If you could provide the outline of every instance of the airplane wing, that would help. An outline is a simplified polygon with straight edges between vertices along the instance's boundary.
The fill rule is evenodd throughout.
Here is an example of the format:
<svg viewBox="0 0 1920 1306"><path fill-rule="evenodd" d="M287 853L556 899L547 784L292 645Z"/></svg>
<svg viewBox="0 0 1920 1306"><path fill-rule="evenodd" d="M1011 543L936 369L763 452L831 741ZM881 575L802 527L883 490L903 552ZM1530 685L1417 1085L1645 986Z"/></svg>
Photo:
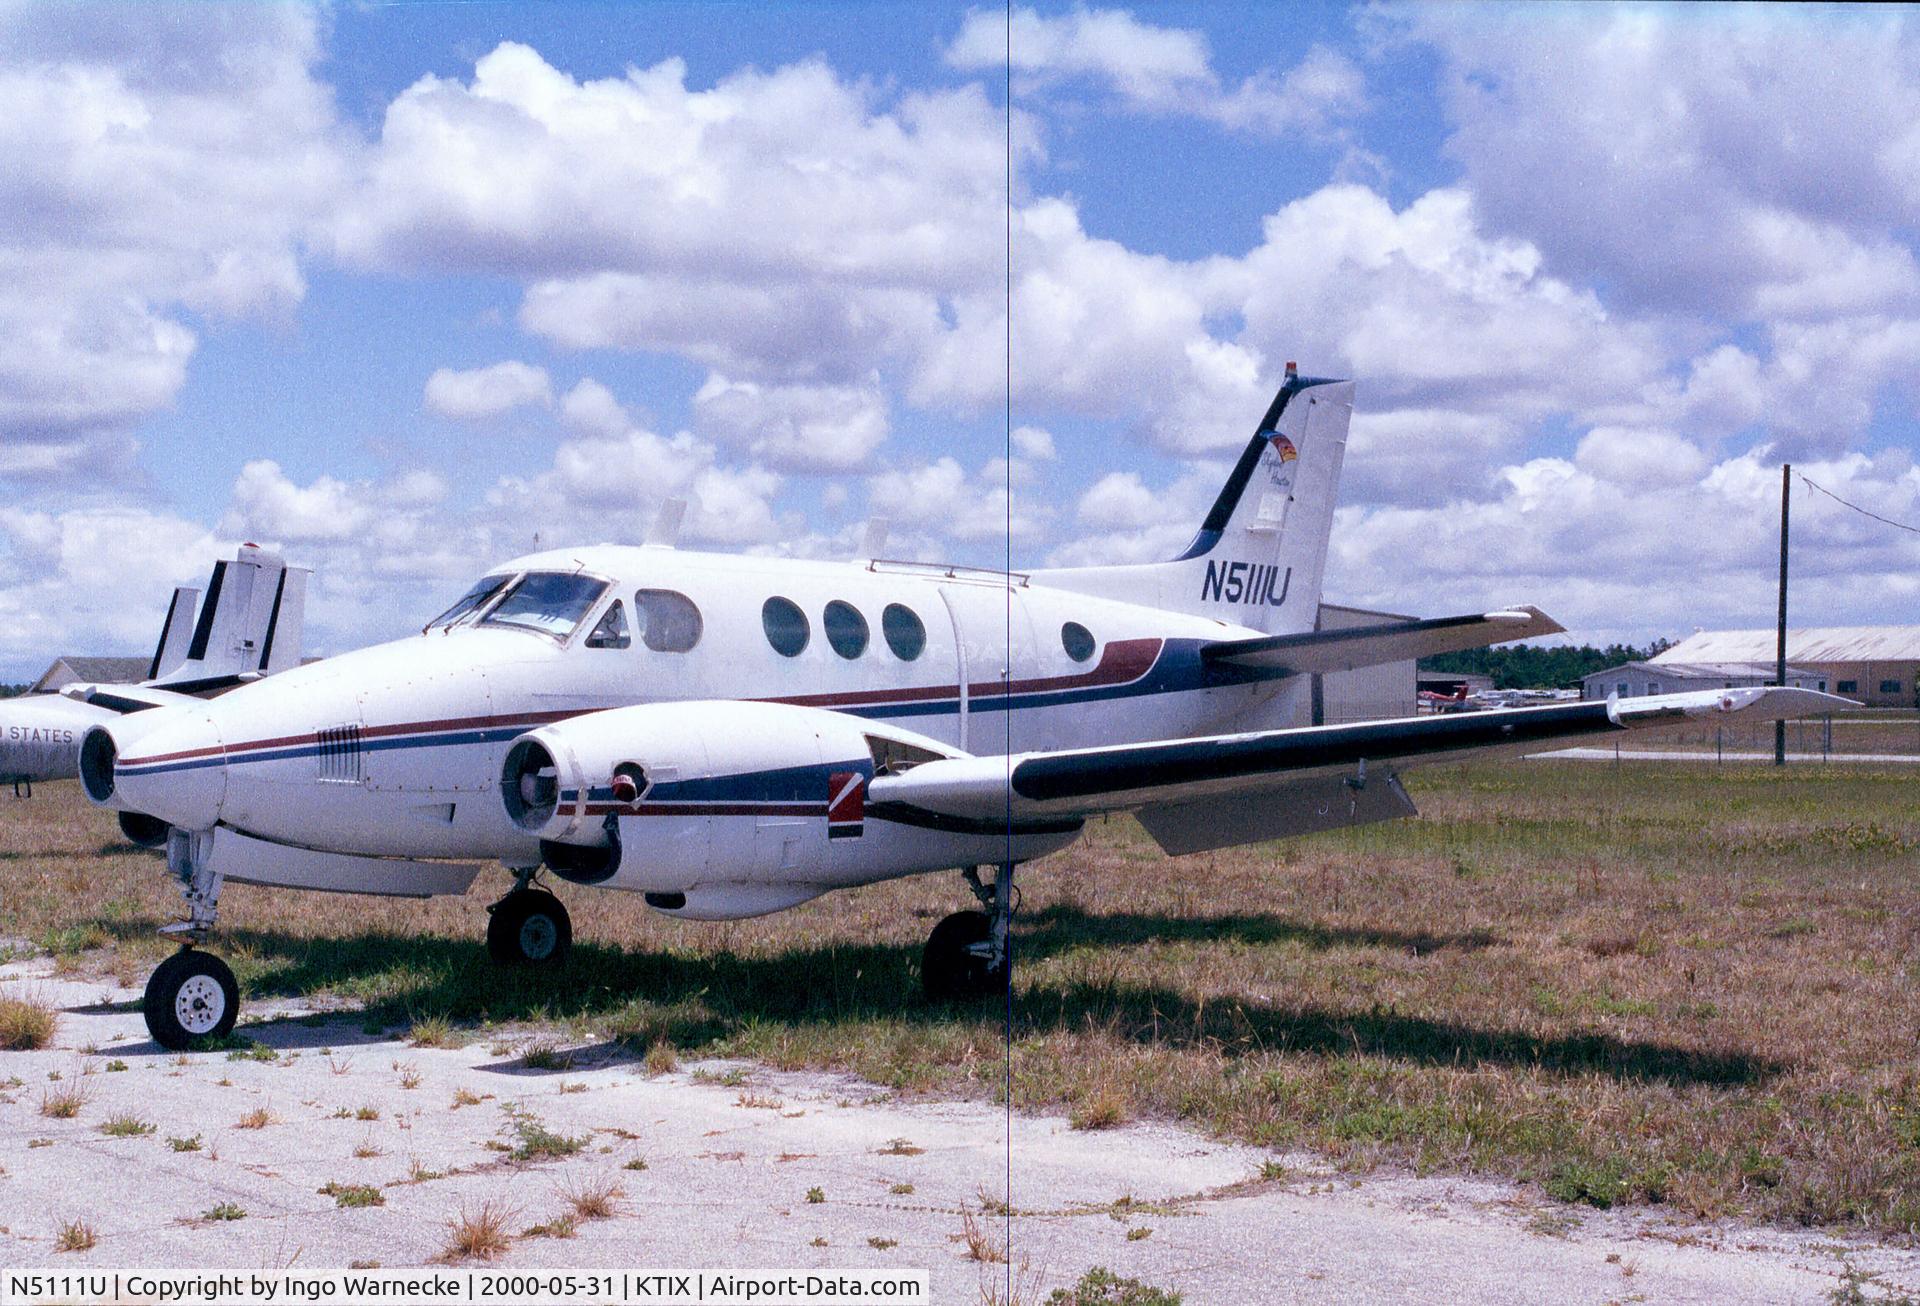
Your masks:
<svg viewBox="0 0 1920 1306"><path fill-rule="evenodd" d="M876 777L867 788L867 813L883 820L893 810L907 818L1034 823L1131 809L1167 853L1195 852L1409 815L1415 810L1397 780L1397 771L1411 765L1530 750L1545 744L1702 719L1725 721L1770 720L1812 715L1859 706L1850 699L1789 687L1755 687L1314 727L1051 752L944 759L920 764L899 775Z"/></svg>
<svg viewBox="0 0 1920 1306"><path fill-rule="evenodd" d="M1499 611L1368 626L1215 642L1201 649L1204 660L1230 665L1284 670L1295 674L1336 672L1562 632L1565 628L1537 608L1525 605Z"/></svg>

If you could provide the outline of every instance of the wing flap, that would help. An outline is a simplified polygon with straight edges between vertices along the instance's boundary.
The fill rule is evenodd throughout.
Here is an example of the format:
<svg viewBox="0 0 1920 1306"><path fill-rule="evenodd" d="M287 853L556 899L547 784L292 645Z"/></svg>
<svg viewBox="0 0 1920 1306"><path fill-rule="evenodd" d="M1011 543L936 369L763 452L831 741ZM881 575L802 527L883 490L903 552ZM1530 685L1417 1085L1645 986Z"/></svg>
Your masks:
<svg viewBox="0 0 1920 1306"><path fill-rule="evenodd" d="M1218 642L1201 650L1206 661L1302 674L1336 672L1559 633L1565 628L1535 607L1524 605L1493 612Z"/></svg>
<svg viewBox="0 0 1920 1306"><path fill-rule="evenodd" d="M1315 833L1415 815L1418 811L1395 774L1383 769L1371 774L1363 784L1346 777L1313 777L1275 786L1257 795L1219 797L1186 802L1150 804L1139 809L1136 817L1162 850L1174 856Z"/></svg>

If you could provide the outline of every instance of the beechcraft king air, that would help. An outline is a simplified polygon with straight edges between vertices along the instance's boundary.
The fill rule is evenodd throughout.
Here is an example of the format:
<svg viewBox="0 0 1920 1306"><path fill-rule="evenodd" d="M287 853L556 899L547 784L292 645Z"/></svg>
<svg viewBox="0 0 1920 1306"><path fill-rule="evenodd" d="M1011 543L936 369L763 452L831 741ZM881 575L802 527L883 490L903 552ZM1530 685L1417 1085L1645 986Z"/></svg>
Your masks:
<svg viewBox="0 0 1920 1306"><path fill-rule="evenodd" d="M286 566L279 556L246 543L233 559L216 561L196 621L195 608L200 592L190 587L175 588L145 678L137 684L74 684L53 693L31 694L0 702L0 781L27 782L74 777L82 739L88 727L118 716L210 696L301 662L304 603L308 569ZM132 810L120 812L122 831L138 845L153 847L165 841L165 825Z"/></svg>
<svg viewBox="0 0 1920 1306"><path fill-rule="evenodd" d="M149 1030L171 1048L231 1028L239 1000L230 970L203 949L224 880L392 896L464 893L478 869L440 859L497 858L515 883L489 911L488 948L502 963L558 962L572 939L568 912L533 880L543 866L570 883L639 892L659 912L701 920L781 911L830 891L927 871L958 870L987 910L951 914L934 929L923 953L923 986L937 1000L1005 990L1017 866L1070 845L1092 814L1131 810L1166 852L1177 854L1412 815L1400 768L1703 715L1777 717L1831 709L1845 701L1796 689L1762 688L1342 725L1295 726L1313 674L1560 631L1533 607L1338 631L1315 630L1333 506L1352 404L1352 383L1301 378L1291 371L1189 548L1167 563L1008 573L885 561L820 562L606 546L540 552L497 566L420 633L243 686L213 701L144 712L93 728L82 744L81 779L93 801L169 823L168 867L182 885L190 916L166 928L187 944L153 974L144 1003Z"/></svg>

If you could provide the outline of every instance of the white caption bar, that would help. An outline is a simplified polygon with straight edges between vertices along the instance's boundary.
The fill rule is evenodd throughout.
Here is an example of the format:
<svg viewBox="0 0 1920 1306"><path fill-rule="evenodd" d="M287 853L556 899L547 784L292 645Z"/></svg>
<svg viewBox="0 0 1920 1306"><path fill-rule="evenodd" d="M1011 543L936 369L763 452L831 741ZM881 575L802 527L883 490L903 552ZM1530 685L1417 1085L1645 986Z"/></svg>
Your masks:
<svg viewBox="0 0 1920 1306"><path fill-rule="evenodd" d="M112 1306L163 1302L171 1306L359 1306L370 1303L514 1303L529 1306L584 1306L601 1303L635 1306L817 1306L858 1301L869 1306L927 1306L930 1274L923 1270L760 1270L754 1271L636 1270L583 1272L552 1270L424 1269L410 1270L325 1271L7 1270L0 1277L0 1302L8 1306Z"/></svg>

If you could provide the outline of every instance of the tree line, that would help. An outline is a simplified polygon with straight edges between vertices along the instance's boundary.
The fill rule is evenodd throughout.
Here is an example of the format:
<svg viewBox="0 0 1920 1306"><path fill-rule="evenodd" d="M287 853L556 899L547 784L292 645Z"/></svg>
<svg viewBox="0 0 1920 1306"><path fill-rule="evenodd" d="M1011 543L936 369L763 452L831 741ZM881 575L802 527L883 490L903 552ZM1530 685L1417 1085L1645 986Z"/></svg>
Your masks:
<svg viewBox="0 0 1920 1306"><path fill-rule="evenodd" d="M1490 675L1497 689L1553 688L1579 688L1583 676L1632 661L1644 661L1672 646L1672 640L1658 639L1645 649L1618 643L1605 646L1538 646L1523 644L1477 648L1419 659L1418 667L1425 672Z"/></svg>

